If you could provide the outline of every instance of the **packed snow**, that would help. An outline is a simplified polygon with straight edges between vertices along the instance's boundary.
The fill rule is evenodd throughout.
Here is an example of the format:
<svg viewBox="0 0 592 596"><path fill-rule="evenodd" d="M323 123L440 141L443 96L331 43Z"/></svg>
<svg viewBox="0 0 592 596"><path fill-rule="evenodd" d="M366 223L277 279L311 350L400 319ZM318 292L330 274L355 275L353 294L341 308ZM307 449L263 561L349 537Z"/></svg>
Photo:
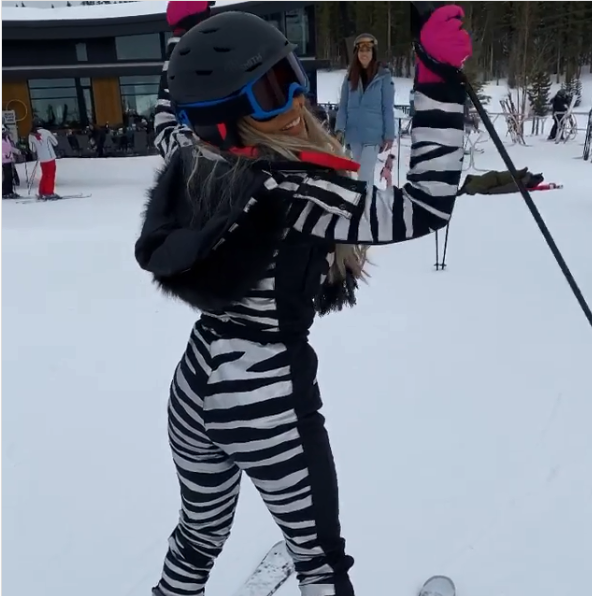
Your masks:
<svg viewBox="0 0 592 596"><path fill-rule="evenodd" d="M311 340L320 357L320 382L340 479L343 531L356 562L352 576L359 596L385 594L413 596L428 576L447 573L455 579L461 596L564 596L586 592L589 582L592 523L592 408L589 371L592 360L592 333L521 197L461 197L451 224L447 271L435 272L435 237L372 251L372 279L360 292L358 308L317 321ZM169 384L197 314L159 294L134 261L133 248L148 187L160 158L58 161L58 192L92 192L92 198L44 204L3 203L3 342L4 588L7 596L148 596L159 576L169 534L176 522L180 499L166 437L166 406ZM535 193L535 200L588 300L592 301L590 164L582 161L582 135L565 146L527 137L529 147L508 147L517 166L544 173L548 181L566 185L563 190ZM209 596L233 594L280 534L250 483L246 480L233 534L212 575ZM475 161L480 169L502 169L502 162L489 142ZM320 99L334 98L341 80L323 76ZM298 596L294 577L281 590L281 596ZM403 174L409 157L408 138L401 149Z"/></svg>
<svg viewBox="0 0 592 596"><path fill-rule="evenodd" d="M23 7L9 6L2 5L2 21L45 21L60 20L101 19L141 16L156 14L165 14L168 2L161 0L142 0L140 1L119 4L80 6L60 6L53 8L44 8L27 6ZM217 0L216 7L241 5L245 0Z"/></svg>

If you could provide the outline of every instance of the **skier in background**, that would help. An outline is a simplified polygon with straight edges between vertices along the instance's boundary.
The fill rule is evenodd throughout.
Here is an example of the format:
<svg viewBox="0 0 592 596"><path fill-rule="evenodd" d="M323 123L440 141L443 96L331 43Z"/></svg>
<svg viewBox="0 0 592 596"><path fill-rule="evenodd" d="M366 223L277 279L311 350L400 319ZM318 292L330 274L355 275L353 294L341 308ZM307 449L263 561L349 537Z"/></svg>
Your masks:
<svg viewBox="0 0 592 596"><path fill-rule="evenodd" d="M2 199L12 199L19 198L19 196L14 189L16 183L15 180L15 171L14 156L20 154L19 150L13 146L8 129L4 126L2 126L2 172L3 176L2 185Z"/></svg>
<svg viewBox="0 0 592 596"><path fill-rule="evenodd" d="M355 304L356 284L365 277L367 246L402 242L429 234L448 225L462 174L464 87L447 82L419 63L415 124L419 132L412 145L410 183L383 192L351 177L359 165L343 156L341 145L324 130L305 105L308 82L293 46L275 26L248 13L226 12L193 27L182 37L167 63L169 96L161 104L161 150L170 158L151 193L135 254L138 262L164 290L202 312L171 384L168 414L169 438L180 484L182 508L178 525L170 538L162 576L153 596L203 596L210 572L232 529L243 471L251 478L284 536L295 565L303 596L354 596L349 574L354 559L347 555L339 521L339 500L335 466L325 426L317 377L317 357L307 338L316 313L327 314ZM431 16L420 33L424 49L458 69L471 54L471 39L461 26L462 8L446 5ZM171 98L181 124L175 128Z"/></svg>
<svg viewBox="0 0 592 596"><path fill-rule="evenodd" d="M378 41L372 34L361 34L354 40L354 52L342 87L336 125L336 129L339 140L351 148L353 159L361 164L359 175L360 180L372 183L379 154L390 150L394 143L396 134L394 113L395 93L394 83L390 71L379 64L377 51Z"/></svg>
<svg viewBox="0 0 592 596"><path fill-rule="evenodd" d="M553 126L548 140L556 140L559 127L569 108L571 99L565 89L560 89L552 101Z"/></svg>
<svg viewBox="0 0 592 596"><path fill-rule="evenodd" d="M29 147L39 163L41 170L41 177L39 185L38 196L38 200L55 200L60 198L55 192L56 170L56 155L55 148L58 144L58 140L51 132L44 128L40 120L34 119L32 131L29 136Z"/></svg>

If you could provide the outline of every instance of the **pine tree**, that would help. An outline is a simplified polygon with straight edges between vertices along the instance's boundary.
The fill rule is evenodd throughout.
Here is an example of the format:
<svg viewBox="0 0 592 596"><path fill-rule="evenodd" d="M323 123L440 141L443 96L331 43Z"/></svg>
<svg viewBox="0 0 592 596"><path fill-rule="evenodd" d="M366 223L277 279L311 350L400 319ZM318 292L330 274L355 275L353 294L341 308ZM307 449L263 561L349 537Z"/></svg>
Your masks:
<svg viewBox="0 0 592 596"><path fill-rule="evenodd" d="M576 98L575 106L576 108L580 106L582 102L582 94L583 90L582 86L582 82L580 78L572 79L571 90L572 96L575 96Z"/></svg>
<svg viewBox="0 0 592 596"><path fill-rule="evenodd" d="M548 73L543 71L539 71L530 76L530 84L528 90L528 98L534 114L539 117L543 117L547 115L549 110L550 96L552 82Z"/></svg>
<svg viewBox="0 0 592 596"><path fill-rule="evenodd" d="M463 71L474 90L478 98L483 105L487 105L491 100L490 96L485 95L484 90L485 85L480 75L478 61L471 57L464 66Z"/></svg>
<svg viewBox="0 0 592 596"><path fill-rule="evenodd" d="M575 97L576 101L574 107L579 107L582 102L582 81L578 78L574 77L569 79L562 83L561 88L566 91L569 97L570 101Z"/></svg>

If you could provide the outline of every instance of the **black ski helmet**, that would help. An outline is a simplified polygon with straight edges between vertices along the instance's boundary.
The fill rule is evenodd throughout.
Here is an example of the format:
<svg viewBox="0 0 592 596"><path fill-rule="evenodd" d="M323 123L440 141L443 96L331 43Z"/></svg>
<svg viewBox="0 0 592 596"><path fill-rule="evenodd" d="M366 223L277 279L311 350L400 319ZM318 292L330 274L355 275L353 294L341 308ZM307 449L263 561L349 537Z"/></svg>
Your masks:
<svg viewBox="0 0 592 596"><path fill-rule="evenodd" d="M167 76L171 100L177 109L183 105L215 101L238 94L245 86L261 77L280 61L297 48L276 27L257 16L249 13L232 11L213 16L193 28L182 37L170 57ZM192 125L210 126L234 121L251 113L251 107L246 98L237 96L236 102L224 102L223 106L205 107L193 110L189 119Z"/></svg>

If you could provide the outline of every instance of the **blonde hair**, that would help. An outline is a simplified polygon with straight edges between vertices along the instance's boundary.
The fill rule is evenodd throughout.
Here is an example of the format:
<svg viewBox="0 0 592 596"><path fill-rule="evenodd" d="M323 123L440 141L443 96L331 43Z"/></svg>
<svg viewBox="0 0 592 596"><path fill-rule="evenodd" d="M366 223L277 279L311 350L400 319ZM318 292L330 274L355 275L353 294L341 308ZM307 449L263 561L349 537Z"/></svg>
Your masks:
<svg viewBox="0 0 592 596"><path fill-rule="evenodd" d="M344 155L343 150L339 142L328 133L307 107L303 107L302 115L308 132L308 139L285 135L264 133L252 126L247 119L240 120L238 124L238 131L244 146L259 148L264 154L274 153L290 161L300 161L298 155L301 151L312 151L335 155ZM365 267L368 262L367 254L368 246L345 244L337 244L335 250L335 259L330 269L328 277L329 283L338 283L346 280L348 271L358 280L365 280L368 276ZM244 166L244 160L238 160L226 179L230 183L229 188L233 187L235 182L240 178L240 172ZM218 152L208 145L206 151ZM227 195L223 200L232 200ZM197 162L194 167L194 173L197 169ZM205 150L205 145L198 143Z"/></svg>

